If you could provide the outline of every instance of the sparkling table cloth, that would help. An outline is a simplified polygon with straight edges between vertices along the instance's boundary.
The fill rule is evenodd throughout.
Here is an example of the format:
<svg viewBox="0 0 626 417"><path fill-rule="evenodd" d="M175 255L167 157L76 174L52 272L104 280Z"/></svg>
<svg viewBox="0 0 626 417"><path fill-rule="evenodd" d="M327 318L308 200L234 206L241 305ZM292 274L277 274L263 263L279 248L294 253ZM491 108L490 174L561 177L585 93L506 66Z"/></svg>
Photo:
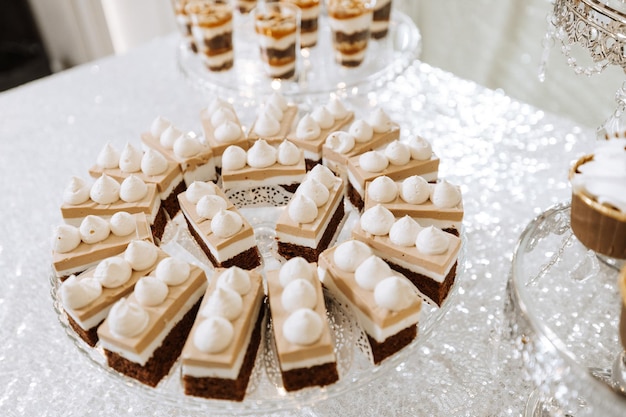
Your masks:
<svg viewBox="0 0 626 417"><path fill-rule="evenodd" d="M275 415L335 416L390 415L520 416L533 387L515 344L508 341L504 308L512 253L521 231L533 217L554 204L570 199L566 173L572 160L593 148L594 132L493 91L417 61L383 89L353 100L382 105L405 129L428 139L441 159L440 176L462 186L465 209L464 232L466 242L465 267L458 289L460 295L433 335L407 361L385 376L344 396L297 410L277 410ZM204 415L174 404L159 404L120 382L82 356L59 324L50 295L51 234L54 226L61 221L59 209L63 190L72 175L87 177L86 173L106 141L138 143L139 134L160 114L182 126L199 131L199 110L211 100L211 95L193 88L176 68L176 35L149 43L129 54L97 61L0 94L0 278L0 414L33 416Z"/></svg>

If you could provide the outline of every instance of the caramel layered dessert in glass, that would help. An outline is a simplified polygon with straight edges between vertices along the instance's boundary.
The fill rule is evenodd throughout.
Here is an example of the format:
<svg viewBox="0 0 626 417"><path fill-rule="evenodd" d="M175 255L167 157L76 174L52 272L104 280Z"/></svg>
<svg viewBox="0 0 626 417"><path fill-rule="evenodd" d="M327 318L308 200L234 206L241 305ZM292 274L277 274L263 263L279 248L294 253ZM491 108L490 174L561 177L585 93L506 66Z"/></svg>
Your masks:
<svg viewBox="0 0 626 417"><path fill-rule="evenodd" d="M375 39L382 39L387 35L389 26L391 10L392 6L392 0L376 0L373 13L373 19L371 29L371 37Z"/></svg>
<svg viewBox="0 0 626 417"><path fill-rule="evenodd" d="M373 8L374 0L328 0L327 5L330 26L331 30L333 47L335 51L335 61L340 65L346 67L358 67L364 60L370 36L370 31L372 22Z"/></svg>
<svg viewBox="0 0 626 417"><path fill-rule="evenodd" d="M184 7L191 20L193 35L199 51L203 56L204 61L208 69L212 71L224 71L232 68L234 62L233 41L233 15L232 8L228 2L221 0L204 0L191 2Z"/></svg>
<svg viewBox="0 0 626 417"><path fill-rule="evenodd" d="M254 12L254 25L258 40L261 58L265 72L270 77L276 79L290 79L295 78L297 71L298 54L300 47L299 43L300 25L300 9L292 4L276 2L277 3L259 3Z"/></svg>
<svg viewBox="0 0 626 417"><path fill-rule="evenodd" d="M320 12L320 0L284 0L294 4L299 8L301 13L300 32L300 43L302 48L307 48L316 46L318 38L318 20Z"/></svg>
<svg viewBox="0 0 626 417"><path fill-rule="evenodd" d="M197 46L194 40L191 28L191 21L185 10L185 6L189 3L189 0L172 0L175 17L177 25L181 34L190 48L194 52L198 52Z"/></svg>

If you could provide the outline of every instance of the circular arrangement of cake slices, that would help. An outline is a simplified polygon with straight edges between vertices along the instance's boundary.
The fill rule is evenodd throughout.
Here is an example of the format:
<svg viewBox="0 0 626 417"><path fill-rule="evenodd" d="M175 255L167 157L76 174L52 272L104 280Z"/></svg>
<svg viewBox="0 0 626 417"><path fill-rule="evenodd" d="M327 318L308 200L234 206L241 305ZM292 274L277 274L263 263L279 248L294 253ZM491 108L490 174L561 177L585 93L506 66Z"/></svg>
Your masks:
<svg viewBox="0 0 626 417"><path fill-rule="evenodd" d="M54 287L59 309L74 334L90 348L104 352L107 367L153 388L164 379L178 378L185 396L240 402L253 390L248 383L261 362L278 366L267 374L280 375L275 387L293 393L339 384L350 366L340 349L346 349L346 320L332 320L337 311L348 311L361 337L353 341L368 353L368 368L380 367L414 343L424 309L439 311L455 281L462 243L460 236L463 212L460 188L438 177L439 160L426 140L419 137L401 138L401 128L381 107L361 116L336 98L307 111L276 93L266 98L250 128L243 127L233 105L218 98L200 112L201 134L188 133L158 116L142 136L140 145L127 144L121 151L106 143L88 174L94 179L72 178L63 195L62 222L54 231L52 259ZM258 245L253 226L240 210L244 204L280 211L274 225L276 265L268 266ZM212 265L199 265L165 250L162 240L167 223L185 233ZM328 313L327 300L340 305ZM271 350L273 361L258 360ZM170 373L175 364L181 365L179 374Z"/></svg>

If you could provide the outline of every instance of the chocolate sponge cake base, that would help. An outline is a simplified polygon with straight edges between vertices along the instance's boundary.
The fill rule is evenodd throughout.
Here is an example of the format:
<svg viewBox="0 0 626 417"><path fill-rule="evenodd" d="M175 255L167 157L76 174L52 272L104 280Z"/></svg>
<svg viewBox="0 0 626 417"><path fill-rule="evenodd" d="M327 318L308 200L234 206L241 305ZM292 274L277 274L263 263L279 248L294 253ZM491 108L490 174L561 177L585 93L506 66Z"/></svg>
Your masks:
<svg viewBox="0 0 626 417"><path fill-rule="evenodd" d="M168 214L170 218L174 218L180 209L180 205L177 196L182 192L186 191L186 185L184 181L181 181L173 190L168 197L164 200L162 200L162 206L167 214Z"/></svg>
<svg viewBox="0 0 626 417"><path fill-rule="evenodd" d="M288 391L296 391L308 387L329 385L335 382L339 379L338 373L335 362L312 366L311 367L295 369L287 371L281 371L281 374L284 388Z"/></svg>
<svg viewBox="0 0 626 417"><path fill-rule="evenodd" d="M456 276L456 270L458 262L453 265L443 282L438 282L429 277L404 268L386 259L385 260L391 268L407 277L419 291L438 305L440 307L448 294Z"/></svg>
<svg viewBox="0 0 626 417"><path fill-rule="evenodd" d="M374 363L378 364L388 357L402 349L414 340L417 334L417 325L412 325L391 336L382 342L378 342L368 335L368 339L372 352Z"/></svg>
<svg viewBox="0 0 626 417"><path fill-rule="evenodd" d="M156 387L163 377L169 373L171 368L181 354L182 349L190 331L202 300L202 296L195 304L174 327L155 351L150 359L142 366L123 357L118 354L105 349L105 353L109 366L119 372L152 387Z"/></svg>
<svg viewBox="0 0 626 417"><path fill-rule="evenodd" d="M185 375L182 376L185 394L199 397L226 400L235 401L243 401L255 362L261 338L261 326L263 318L262 311L259 315L251 336L250 342L246 350L242 366L236 379L231 379L208 377L201 377L201 378Z"/></svg>
<svg viewBox="0 0 626 417"><path fill-rule="evenodd" d="M99 339L97 333L97 328L99 327L100 323L92 328L86 330L81 328L75 321L71 316L67 315L68 321L70 326L79 337L84 341L91 347L95 346Z"/></svg>

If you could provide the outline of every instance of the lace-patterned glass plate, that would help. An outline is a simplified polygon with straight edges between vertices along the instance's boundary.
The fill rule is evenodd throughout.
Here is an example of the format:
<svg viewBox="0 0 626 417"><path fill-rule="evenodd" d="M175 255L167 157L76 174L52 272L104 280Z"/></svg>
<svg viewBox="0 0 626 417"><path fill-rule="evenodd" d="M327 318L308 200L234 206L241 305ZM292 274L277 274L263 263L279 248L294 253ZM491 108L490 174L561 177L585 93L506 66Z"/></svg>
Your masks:
<svg viewBox="0 0 626 417"><path fill-rule="evenodd" d="M609 385L612 363L622 349L617 335L621 302L617 285L617 270L604 262L579 242L570 227L570 203L553 207L532 221L521 235L513 260L509 291L513 306L518 335L522 341L520 346L529 376L539 388L529 399L527 414L532 416L563 415L589 416L593 415L614 416L626 414L626 398L612 391Z"/></svg>
<svg viewBox="0 0 626 417"><path fill-rule="evenodd" d="M79 350L88 357L98 370L105 372L117 383L133 390L151 400L185 409L232 415L269 413L277 411L298 409L357 390L368 383L393 371L411 355L416 354L423 343L428 339L448 310L457 302L459 282L464 281L464 247L459 256L456 279L447 298L441 307L427 301L422 306L417 337L406 347L377 366L373 365L366 337L347 308L327 294L327 307L330 325L334 335L338 359L339 381L327 387L312 387L288 394L281 386L279 372L267 349L271 335L269 322L264 324L265 332L244 402L235 402L198 398L185 395L180 380L180 363L176 363L169 375L155 388L151 388L113 370L107 366L103 350L98 346L91 348L78 337L70 327L59 298L57 278L51 275L51 293L59 321ZM282 208L272 207L246 207L239 210L253 226L258 243L266 243L261 246L264 268L268 270L277 268L282 260L277 254L272 231ZM211 278L212 268L206 257L189 233L180 213L168 225L164 234L162 247L166 252L201 266ZM347 203L345 220L336 241L342 241L348 238L351 230L358 218L358 214Z"/></svg>

